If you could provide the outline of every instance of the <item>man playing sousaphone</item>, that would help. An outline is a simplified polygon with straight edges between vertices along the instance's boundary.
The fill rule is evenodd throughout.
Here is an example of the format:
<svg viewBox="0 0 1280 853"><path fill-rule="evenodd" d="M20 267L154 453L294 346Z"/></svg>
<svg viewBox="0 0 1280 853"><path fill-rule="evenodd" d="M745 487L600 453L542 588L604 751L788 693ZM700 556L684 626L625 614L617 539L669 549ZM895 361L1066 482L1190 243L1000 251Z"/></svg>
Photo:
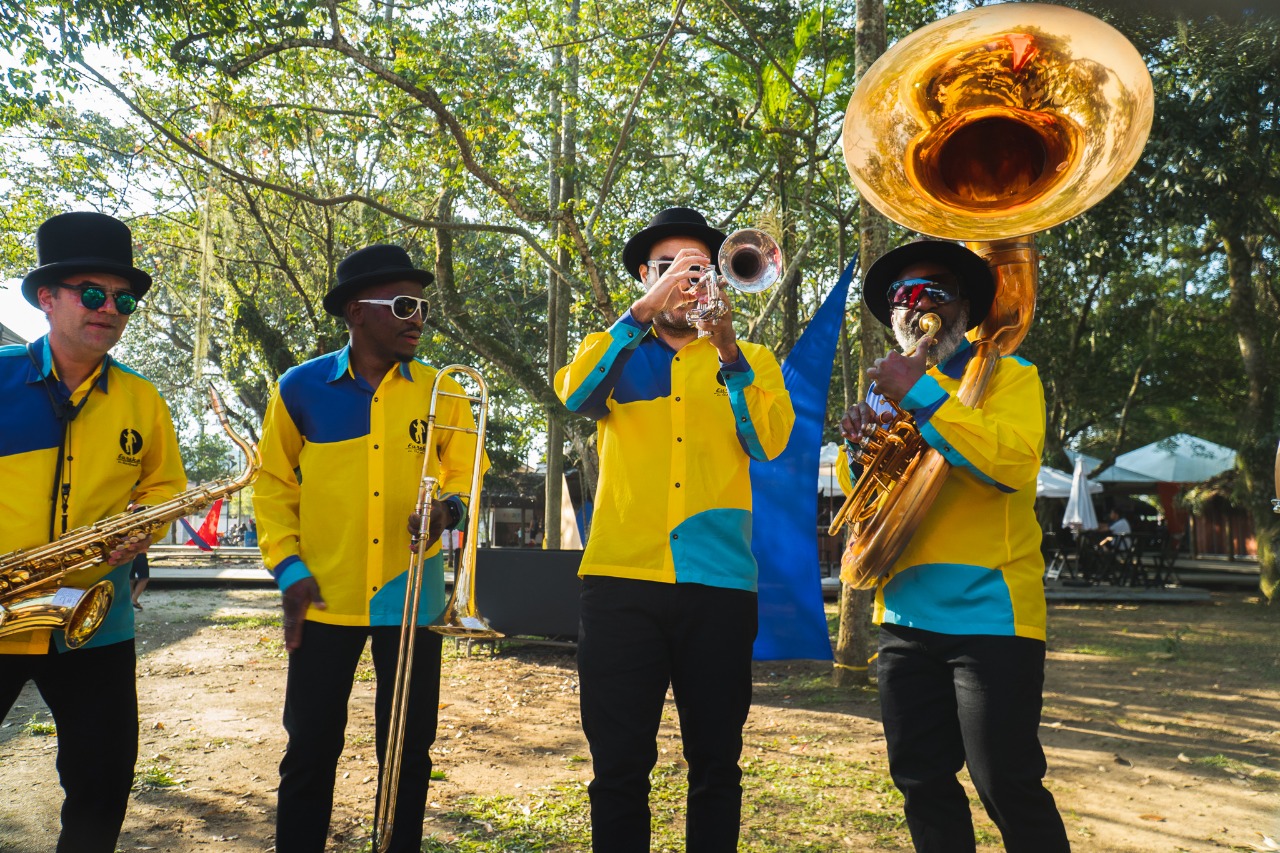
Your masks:
<svg viewBox="0 0 1280 853"><path fill-rule="evenodd" d="M146 507L164 503L182 491L186 482L170 411L153 384L109 355L152 283L150 275L134 267L131 231L124 223L98 212L73 212L51 217L35 232L38 266L22 281L22 296L46 315L51 331L32 344L0 348L0 523L0 555L53 542L68 533L124 512L131 502ZM8 712L29 680L35 684L57 724L57 769L65 794L57 851L113 851L125 816L138 748L138 711L133 611L128 593L131 561L149 547L152 539L135 534L108 554L104 564L69 574L57 595L68 600L104 579L114 586L114 598L101 624L87 639L77 641L72 630L18 630L0 639L0 719Z"/></svg>
<svg viewBox="0 0 1280 853"><path fill-rule="evenodd" d="M899 404L917 423L921 438L951 464L938 496L900 556L876 588L875 621L880 624L878 678L891 775L904 796L906 820L917 851L973 851L975 843L967 796L956 775L965 765L1008 850L1050 853L1070 848L1052 796L1041 783L1047 766L1038 735L1044 674L1046 613L1040 534L1033 507L1045 427L1045 399L1036 368L1015 355L998 359L980 407L965 406L957 397L965 367L975 353L964 332L979 325L991 309L996 284L985 261L957 243L927 240L906 244L878 258L866 275L862 297L874 317L892 329L905 354L891 352L868 371L878 394ZM885 416L864 401L844 412L840 431L859 445ZM933 337L920 331L925 314L937 315L942 324Z"/></svg>

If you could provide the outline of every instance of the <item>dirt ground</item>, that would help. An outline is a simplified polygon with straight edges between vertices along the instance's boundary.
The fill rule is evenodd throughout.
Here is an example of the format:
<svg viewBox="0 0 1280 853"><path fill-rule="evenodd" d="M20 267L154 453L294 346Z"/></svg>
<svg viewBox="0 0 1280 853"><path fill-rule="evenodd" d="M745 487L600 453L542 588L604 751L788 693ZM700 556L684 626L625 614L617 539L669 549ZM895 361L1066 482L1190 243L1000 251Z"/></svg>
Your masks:
<svg viewBox="0 0 1280 853"><path fill-rule="evenodd" d="M1053 605L1043 738L1049 756L1049 781L1077 851L1274 850L1268 839L1280 837L1280 649L1276 641L1280 612L1243 593L1215 593L1212 605ZM170 588L148 590L139 619L139 689L142 725L137 780L119 850L260 851L273 849L274 796L284 739L280 720L286 661L280 640L278 595L269 588ZM591 778L587 747L578 727L576 675L572 650L519 643L468 652L446 643L440 722L427 824L429 851L571 851L586 844L584 784ZM830 686L829 663L757 663L756 700L746 731L743 850L833 850L911 849L900 820L900 799L888 781L874 687L842 692ZM61 796L54 769L56 738L47 733L48 713L30 685L0 728L0 851L32 853L54 849ZM366 850L376 776L372 739L373 680L361 671L354 689L347 745L339 770L332 850ZM679 850L679 831L681 759L670 702L655 777L655 813L670 829L655 837L655 849ZM973 797L981 850L999 850L998 836Z"/></svg>

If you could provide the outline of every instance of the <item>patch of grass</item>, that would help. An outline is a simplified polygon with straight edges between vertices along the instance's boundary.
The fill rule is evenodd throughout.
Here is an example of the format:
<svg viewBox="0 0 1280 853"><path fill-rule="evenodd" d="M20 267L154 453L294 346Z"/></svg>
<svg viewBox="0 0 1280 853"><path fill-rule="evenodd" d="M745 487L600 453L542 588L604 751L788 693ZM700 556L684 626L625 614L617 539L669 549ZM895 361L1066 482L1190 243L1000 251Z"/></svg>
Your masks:
<svg viewBox="0 0 1280 853"><path fill-rule="evenodd" d="M209 617L210 624L216 629L245 630L265 630L282 628L282 613L276 613L268 615L251 615L247 614L225 615L214 615Z"/></svg>
<svg viewBox="0 0 1280 853"><path fill-rule="evenodd" d="M1252 768L1240 761L1221 754L1206 756L1190 759L1193 765L1217 769L1225 772L1242 775L1250 773Z"/></svg>
<svg viewBox="0 0 1280 853"><path fill-rule="evenodd" d="M38 715L34 715L24 724L23 729L28 735L44 737L57 737L57 729L56 724L51 721L43 721L39 720Z"/></svg>
<svg viewBox="0 0 1280 853"><path fill-rule="evenodd" d="M430 781L443 781L447 779L445 771L436 769L433 769L430 773Z"/></svg>
<svg viewBox="0 0 1280 853"><path fill-rule="evenodd" d="M134 789L146 788L161 789L175 787L183 784L184 780L176 778L173 774L175 769L169 765L150 764L135 770L134 783Z"/></svg>
<svg viewBox="0 0 1280 853"><path fill-rule="evenodd" d="M480 797L463 800L457 808L442 815L434 824L446 823L449 829L444 833L432 832L422 846L424 853L553 853L590 849L590 832L585 788L580 785L564 785L534 793L532 802L508 797Z"/></svg>

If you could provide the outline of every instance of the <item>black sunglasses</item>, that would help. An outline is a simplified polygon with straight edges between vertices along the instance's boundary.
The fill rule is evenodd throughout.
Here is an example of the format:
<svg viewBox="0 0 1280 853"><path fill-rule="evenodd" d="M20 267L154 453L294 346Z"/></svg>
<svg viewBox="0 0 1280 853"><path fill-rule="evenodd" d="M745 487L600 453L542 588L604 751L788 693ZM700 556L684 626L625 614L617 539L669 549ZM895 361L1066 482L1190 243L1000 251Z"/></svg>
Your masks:
<svg viewBox="0 0 1280 853"><path fill-rule="evenodd" d="M894 282L888 288L889 303L895 308L913 309L926 295L936 305L946 305L961 298L959 294L945 288L946 283L924 278L913 278Z"/></svg>
<svg viewBox="0 0 1280 853"><path fill-rule="evenodd" d="M87 309L95 311L101 308L106 302L109 293L103 288L95 285L82 286L64 285L59 286L79 293L81 305ZM117 291L110 294L114 301L116 309L121 315L129 315L135 312L139 306L139 298L131 292L123 291Z"/></svg>

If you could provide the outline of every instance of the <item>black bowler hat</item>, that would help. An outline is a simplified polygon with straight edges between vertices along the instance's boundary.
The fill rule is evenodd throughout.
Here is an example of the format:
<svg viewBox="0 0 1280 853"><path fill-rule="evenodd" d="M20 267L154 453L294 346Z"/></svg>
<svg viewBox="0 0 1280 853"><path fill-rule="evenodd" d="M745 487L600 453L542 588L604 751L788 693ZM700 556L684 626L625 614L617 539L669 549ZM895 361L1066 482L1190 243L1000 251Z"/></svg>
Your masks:
<svg viewBox="0 0 1280 853"><path fill-rule="evenodd" d="M635 279L640 280L639 266L648 262L651 248L659 240L672 236L690 237L706 243L713 263L726 236L724 233L708 225L704 216L696 211L686 207L673 207L661 211L651 219L647 227L636 234L625 245L622 255L624 266Z"/></svg>
<svg viewBox="0 0 1280 853"><path fill-rule="evenodd" d="M345 304L366 287L392 281L413 281L424 287L434 281L433 273L414 267L407 252L400 246L385 244L377 244L355 251L342 260L336 268L337 282L323 299L323 306L327 312L336 317L342 317Z"/></svg>
<svg viewBox="0 0 1280 853"><path fill-rule="evenodd" d="M139 298L145 295L152 283L150 275L134 267L131 232L127 225L110 216L95 212L71 212L52 217L40 225L36 232L37 266L22 281L21 292L28 302L38 308L39 304L37 293L39 287L59 284L67 277L81 273L105 273L121 276L129 282L133 293Z"/></svg>
<svg viewBox="0 0 1280 853"><path fill-rule="evenodd" d="M995 286L994 278L986 261L963 245L949 241L920 240L903 245L884 254L874 262L864 278L863 289L863 300L873 315L885 326L892 327L891 310L888 300L888 288L898 277L901 271L919 262L931 262L944 266L959 278L961 296L969 301L969 329L978 326L986 317L994 300Z"/></svg>

